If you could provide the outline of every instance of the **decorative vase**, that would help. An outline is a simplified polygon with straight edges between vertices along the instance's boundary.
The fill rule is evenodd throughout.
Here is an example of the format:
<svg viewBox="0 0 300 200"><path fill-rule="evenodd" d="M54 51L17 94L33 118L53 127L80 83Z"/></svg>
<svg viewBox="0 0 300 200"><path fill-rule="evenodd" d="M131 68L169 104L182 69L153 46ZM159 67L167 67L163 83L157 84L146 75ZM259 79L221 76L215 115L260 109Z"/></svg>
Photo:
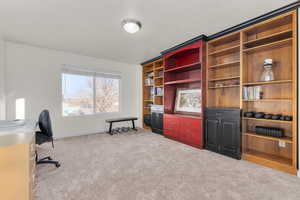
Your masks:
<svg viewBox="0 0 300 200"><path fill-rule="evenodd" d="M273 81L274 79L274 74L272 70L273 62L273 60L271 59L265 59L264 62L264 72L262 73L261 80L262 81L266 82L267 81Z"/></svg>

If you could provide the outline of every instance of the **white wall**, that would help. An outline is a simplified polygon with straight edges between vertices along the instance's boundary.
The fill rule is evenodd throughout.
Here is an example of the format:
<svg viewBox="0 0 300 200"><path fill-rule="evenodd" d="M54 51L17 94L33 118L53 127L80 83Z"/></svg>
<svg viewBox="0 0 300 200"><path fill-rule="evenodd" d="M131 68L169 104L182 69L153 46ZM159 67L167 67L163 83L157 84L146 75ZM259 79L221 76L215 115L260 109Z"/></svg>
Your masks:
<svg viewBox="0 0 300 200"><path fill-rule="evenodd" d="M26 119L37 119L40 112L44 109L49 109L51 114L54 136L58 138L72 136L95 133L104 131L107 127L105 123L105 119L109 118L125 116L136 116L140 118L141 108L141 103L140 99L141 95L140 76L141 70L139 65L131 65L112 61L77 55L65 52L36 47L20 44L10 42L6 42L5 46L6 64L6 95L7 105L6 103L7 119L15 119L15 98L26 98L26 109L25 113ZM73 117L62 117L61 75L62 64L78 66L83 69L98 71L116 71L121 72L122 76L121 87L121 112L116 114L100 114L87 116ZM139 120L138 124L140 127L141 123Z"/></svg>
<svg viewBox="0 0 300 200"><path fill-rule="evenodd" d="M4 120L6 115L5 110L5 61L4 52L4 42L3 42L0 37L0 120Z"/></svg>

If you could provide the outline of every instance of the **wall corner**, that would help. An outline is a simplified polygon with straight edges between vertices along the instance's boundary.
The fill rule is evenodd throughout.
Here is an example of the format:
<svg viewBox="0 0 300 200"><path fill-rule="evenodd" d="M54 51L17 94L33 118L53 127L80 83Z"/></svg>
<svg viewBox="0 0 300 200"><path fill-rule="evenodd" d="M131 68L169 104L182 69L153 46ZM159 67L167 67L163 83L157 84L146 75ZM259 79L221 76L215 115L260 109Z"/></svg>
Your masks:
<svg viewBox="0 0 300 200"><path fill-rule="evenodd" d="M6 86L5 82L6 78L5 73L6 75L5 64L5 43L1 36L0 37L0 120L5 120L6 118L6 96L5 91Z"/></svg>

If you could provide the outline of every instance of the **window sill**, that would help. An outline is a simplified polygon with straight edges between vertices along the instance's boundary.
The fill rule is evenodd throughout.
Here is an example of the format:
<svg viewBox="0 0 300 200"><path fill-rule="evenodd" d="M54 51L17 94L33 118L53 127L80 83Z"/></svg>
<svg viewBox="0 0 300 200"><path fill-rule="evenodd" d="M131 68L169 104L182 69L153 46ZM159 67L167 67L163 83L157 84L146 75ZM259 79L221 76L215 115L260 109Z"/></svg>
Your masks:
<svg viewBox="0 0 300 200"><path fill-rule="evenodd" d="M105 116L112 115L121 114L121 112L119 111L115 112L109 112L95 113L91 114L77 115L66 116L62 115L63 118L79 118L84 117L99 116Z"/></svg>

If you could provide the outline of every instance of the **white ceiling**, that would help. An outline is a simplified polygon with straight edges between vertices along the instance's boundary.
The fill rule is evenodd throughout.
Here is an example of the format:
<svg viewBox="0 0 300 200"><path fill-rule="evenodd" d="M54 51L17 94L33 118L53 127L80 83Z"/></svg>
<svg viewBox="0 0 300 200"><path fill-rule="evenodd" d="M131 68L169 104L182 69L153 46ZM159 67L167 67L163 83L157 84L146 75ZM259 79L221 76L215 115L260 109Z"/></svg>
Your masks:
<svg viewBox="0 0 300 200"><path fill-rule="evenodd" d="M296 0L185 0L187 1L179 0L0 0L0 34L6 40L14 41L81 54L99 58L103 58L130 63L138 63L159 55L161 51L188 40L201 34L209 35L291 3ZM143 26L142 30L136 34L132 35L125 32L121 29L121 21L125 18L133 18L141 21Z"/></svg>

